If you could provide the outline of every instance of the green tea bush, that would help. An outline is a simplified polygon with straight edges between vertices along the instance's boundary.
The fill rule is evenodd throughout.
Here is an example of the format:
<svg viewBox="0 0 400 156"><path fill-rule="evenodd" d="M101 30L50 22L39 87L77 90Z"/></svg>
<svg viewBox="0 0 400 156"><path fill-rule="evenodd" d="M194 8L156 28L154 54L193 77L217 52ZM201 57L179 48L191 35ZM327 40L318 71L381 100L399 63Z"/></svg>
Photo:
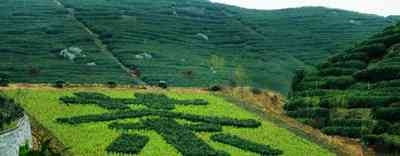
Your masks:
<svg viewBox="0 0 400 156"><path fill-rule="evenodd" d="M373 44L363 45L359 47L358 46L356 50L355 48L355 51L359 51L361 52L368 53L366 54L370 57L376 57L383 56L386 52L386 48L384 44L382 43L375 43Z"/></svg>
<svg viewBox="0 0 400 156"><path fill-rule="evenodd" d="M287 103L284 105L284 109L288 111L291 111L299 109L307 108L318 107L319 105L319 99L310 97L306 97L302 98L298 97L300 98L295 98L291 100Z"/></svg>
<svg viewBox="0 0 400 156"><path fill-rule="evenodd" d="M196 132L218 132L222 131L222 126L215 124L203 123L199 123L197 124L185 124L181 126L184 126L186 128ZM115 129L129 130L132 129L147 129L147 130L151 129L151 128L140 122L141 123L118 123L116 122L111 124L110 123L109 127Z"/></svg>
<svg viewBox="0 0 400 156"><path fill-rule="evenodd" d="M328 117L329 115L329 109L323 108L306 108L302 109L299 109L295 111L287 111L287 114L292 117L299 118L321 118Z"/></svg>
<svg viewBox="0 0 400 156"><path fill-rule="evenodd" d="M395 102L400 101L400 98L395 96L352 96L348 98L348 108L368 108L381 107L385 107Z"/></svg>
<svg viewBox="0 0 400 156"><path fill-rule="evenodd" d="M172 119L162 118L160 119L149 119L144 122L146 126L150 127L162 136L166 141L168 143L175 147L183 156L203 155L207 155L220 156L225 155L214 149L202 140L197 137L195 133L183 126L182 126Z"/></svg>
<svg viewBox="0 0 400 156"><path fill-rule="evenodd" d="M54 87L59 88L64 88L66 84L66 82L62 80L57 80L54 85Z"/></svg>
<svg viewBox="0 0 400 156"><path fill-rule="evenodd" d="M0 87L7 87L9 85L10 81L9 78L11 77L9 75L2 73L0 73Z"/></svg>
<svg viewBox="0 0 400 156"><path fill-rule="evenodd" d="M341 68L333 67L331 68L327 68L321 69L319 74L322 76L338 76L351 75L359 70L355 68Z"/></svg>
<svg viewBox="0 0 400 156"><path fill-rule="evenodd" d="M400 78L400 74L399 76L400 70L400 66L378 66L376 67L375 67L364 70L359 71L353 74L353 77L358 80L362 81L375 82L392 80Z"/></svg>
<svg viewBox="0 0 400 156"><path fill-rule="evenodd" d="M226 126L230 126L248 128L258 128L261 124L260 122L253 119L235 119L223 117L212 117L195 115L175 112L159 110L141 109L143 110L135 110L121 111L112 113L108 113L97 115L90 115L82 116L67 118L58 118L57 121L62 123L75 124L94 122L109 121L121 119L135 118L149 116L157 116L169 118L182 119L194 122L202 122Z"/></svg>
<svg viewBox="0 0 400 156"><path fill-rule="evenodd" d="M149 137L146 136L136 135L122 134L121 136L112 142L112 144L107 147L106 151L108 152L115 153L134 154L139 154L144 147L148 142L149 141Z"/></svg>
<svg viewBox="0 0 400 156"><path fill-rule="evenodd" d="M234 135L226 134L216 134L212 136L211 135L211 140L225 144L226 144L239 148L243 150L254 152L259 154L263 156L269 156L282 155L283 153L283 151L274 148L268 145L259 144L245 139L239 137Z"/></svg>
<svg viewBox="0 0 400 156"><path fill-rule="evenodd" d="M334 120L330 120L328 123L329 126L338 127L373 127L375 123L373 120L355 119L336 119Z"/></svg>
<svg viewBox="0 0 400 156"><path fill-rule="evenodd" d="M400 119L400 108L396 107L397 108L393 108L387 107L389 108L379 108L374 110L373 113L374 118L377 119L389 121L399 121Z"/></svg>
<svg viewBox="0 0 400 156"><path fill-rule="evenodd" d="M395 135L384 134L380 135L367 135L363 137L362 136L362 140L365 144L370 145L377 145L385 147L392 152L400 152L400 137L399 135Z"/></svg>
<svg viewBox="0 0 400 156"><path fill-rule="evenodd" d="M361 137L370 133L370 130L368 128L362 127L326 127L321 129L324 133L331 135L339 135L353 138L357 138Z"/></svg>
<svg viewBox="0 0 400 156"><path fill-rule="evenodd" d="M339 89L343 90L348 88L353 84L356 82L353 78L352 76L342 76L338 77L328 77L326 78L326 82L324 86L323 85L323 89Z"/></svg>

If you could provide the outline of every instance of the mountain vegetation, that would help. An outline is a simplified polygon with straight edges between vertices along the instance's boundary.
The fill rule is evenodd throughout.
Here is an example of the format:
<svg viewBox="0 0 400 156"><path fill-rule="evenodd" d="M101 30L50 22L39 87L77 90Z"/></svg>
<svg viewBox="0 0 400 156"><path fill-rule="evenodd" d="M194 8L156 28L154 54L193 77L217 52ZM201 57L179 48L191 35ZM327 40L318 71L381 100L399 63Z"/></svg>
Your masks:
<svg viewBox="0 0 400 156"><path fill-rule="evenodd" d="M359 43L343 52L331 57L326 61L318 65L318 69L314 71L300 70L297 73L293 82L290 102L285 107L287 114L303 122L320 129L327 134L344 136L355 138L361 138L366 145L372 145L381 150L395 152L399 152L400 146L400 134L399 130L400 122L400 110L399 106L400 100L399 94L400 80L400 22L399 24L387 27L383 32L374 35L369 39Z"/></svg>
<svg viewBox="0 0 400 156"><path fill-rule="evenodd" d="M327 56L342 50L353 42L366 37L393 23L396 19L339 10L315 7L311 7L270 11L252 10L214 3L204 0L158 0L154 1L138 0L120 0L116 1L102 0L3 0L0 5L1 30L0 53L0 72L10 76L9 81L15 82L46 83L62 80L71 83L106 83L110 81L126 84L138 77L149 84L163 80L174 86L191 86L202 87L217 84L242 85L250 85L255 87L272 89L287 94L293 73L297 67L315 64Z"/></svg>

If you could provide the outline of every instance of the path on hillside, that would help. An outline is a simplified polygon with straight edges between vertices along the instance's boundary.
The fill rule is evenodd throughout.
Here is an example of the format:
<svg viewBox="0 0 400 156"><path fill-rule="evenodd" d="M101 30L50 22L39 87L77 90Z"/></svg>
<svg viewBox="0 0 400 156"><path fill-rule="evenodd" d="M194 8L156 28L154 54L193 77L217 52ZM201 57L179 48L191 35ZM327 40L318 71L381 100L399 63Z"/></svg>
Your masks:
<svg viewBox="0 0 400 156"><path fill-rule="evenodd" d="M53 0L57 5L62 7L63 8L68 11L69 14L77 24L81 27L91 36L94 41L94 42L96 45L100 50L102 52L107 56L109 57L117 63L120 67L122 69L129 75L130 75L137 84L145 85L146 83L139 79L137 76L133 75L131 70L126 66L108 49L107 45L104 44L100 38L99 40L99 35L95 33L90 29L82 22L75 17L73 10L69 9L66 8L65 5L58 0Z"/></svg>

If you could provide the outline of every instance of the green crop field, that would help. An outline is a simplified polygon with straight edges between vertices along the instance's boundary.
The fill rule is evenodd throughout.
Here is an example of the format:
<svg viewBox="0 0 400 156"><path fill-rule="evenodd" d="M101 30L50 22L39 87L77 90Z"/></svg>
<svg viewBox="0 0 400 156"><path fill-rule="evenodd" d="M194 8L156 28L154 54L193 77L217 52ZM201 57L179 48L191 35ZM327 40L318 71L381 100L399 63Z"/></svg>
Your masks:
<svg viewBox="0 0 400 156"><path fill-rule="evenodd" d="M4 92L7 96L16 98L18 103L22 104L23 108L49 130L68 147L73 154L81 156L120 155L124 153L138 153L143 156L166 155L172 156L177 155L197 155L206 153L213 155L253 156L263 154L292 156L325 155L335 155L316 144L302 138L261 118L254 114L243 110L239 107L220 98L205 92L182 92L178 90L164 91L152 91L127 89L89 88L62 89L42 88L32 88L30 89L10 89Z"/></svg>

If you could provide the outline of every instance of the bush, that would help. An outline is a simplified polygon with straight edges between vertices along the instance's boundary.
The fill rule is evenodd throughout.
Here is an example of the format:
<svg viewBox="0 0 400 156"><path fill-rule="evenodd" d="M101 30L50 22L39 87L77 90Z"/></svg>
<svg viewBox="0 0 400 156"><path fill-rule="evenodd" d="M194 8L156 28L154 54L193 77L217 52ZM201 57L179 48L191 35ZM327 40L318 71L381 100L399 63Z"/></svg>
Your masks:
<svg viewBox="0 0 400 156"><path fill-rule="evenodd" d="M167 89L168 87L168 85L166 81L159 81L158 83L158 87L162 88L163 89Z"/></svg>
<svg viewBox="0 0 400 156"><path fill-rule="evenodd" d="M364 45L363 45L359 47L354 51L358 51L366 53L369 57L376 57L383 56L386 52L386 48L384 44L382 43L372 43L374 44Z"/></svg>
<svg viewBox="0 0 400 156"><path fill-rule="evenodd" d="M7 87L10 82L9 78L10 76L6 74L0 73L0 87Z"/></svg>
<svg viewBox="0 0 400 156"><path fill-rule="evenodd" d="M112 81L108 81L110 82L107 82L107 86L110 88L114 88L117 87L117 83Z"/></svg>
<svg viewBox="0 0 400 156"><path fill-rule="evenodd" d="M379 108L374 110L373 113L373 117L376 119L384 120L393 122L395 121L399 121L400 119L400 108L397 107L393 108L387 107L389 108Z"/></svg>
<svg viewBox="0 0 400 156"><path fill-rule="evenodd" d="M252 94L259 95L263 93L262 89L256 88L251 88L251 90Z"/></svg>
<svg viewBox="0 0 400 156"><path fill-rule="evenodd" d="M59 88L64 88L66 84L66 82L62 80L57 80L54 85L54 87Z"/></svg>
<svg viewBox="0 0 400 156"><path fill-rule="evenodd" d="M329 68L321 69L319 75L324 76L338 76L351 75L359 70L355 68L342 68L332 67L334 68Z"/></svg>
<svg viewBox="0 0 400 156"><path fill-rule="evenodd" d="M149 139L147 136L136 135L122 134L121 136L114 141L113 142L110 146L107 147L106 151L109 152L121 153L128 154L139 154L146 144L148 143Z"/></svg>
<svg viewBox="0 0 400 156"><path fill-rule="evenodd" d="M297 118L321 118L328 117L329 115L329 109L323 108L306 108L302 109L299 109L295 111L287 111L287 114L292 117Z"/></svg>
<svg viewBox="0 0 400 156"><path fill-rule="evenodd" d="M224 90L223 89L223 87L219 85L214 85L208 88L210 89L207 90L211 91L216 92Z"/></svg>
<svg viewBox="0 0 400 156"><path fill-rule="evenodd" d="M294 98L289 101L289 102L284 105L284 109L288 111L290 111L300 109L315 107L318 107L319 105L319 99L308 97L302 98L298 97L300 98Z"/></svg>
<svg viewBox="0 0 400 156"><path fill-rule="evenodd" d="M387 148L388 149L392 151L390 152L396 151L398 152L400 148L400 136L396 135L383 134L381 135L367 135L362 138L362 140L365 144L370 145L379 145Z"/></svg>
<svg viewBox="0 0 400 156"><path fill-rule="evenodd" d="M15 104L14 101L0 96L0 129L3 129L5 125L7 125L14 121L23 117L24 116L23 111L23 109Z"/></svg>
<svg viewBox="0 0 400 156"><path fill-rule="evenodd" d="M352 76L342 76L340 77L328 77L326 78L326 82L324 86L321 88L326 89L339 89L343 90L346 89L356 82L353 78Z"/></svg>
<svg viewBox="0 0 400 156"><path fill-rule="evenodd" d="M275 149L268 145L259 144L245 139L243 139L237 136L228 134L218 134L211 136L211 140L222 143L226 144L239 148L243 150L254 152L264 156L264 155L267 156L282 155L283 153L283 151L276 149Z"/></svg>
<svg viewBox="0 0 400 156"><path fill-rule="evenodd" d="M368 128L362 127L324 127L326 128L322 128L322 131L327 134L332 135L339 135L353 138L357 138L361 137L370 133L370 130Z"/></svg>
<svg viewBox="0 0 400 156"><path fill-rule="evenodd" d="M374 125L374 121L372 120L353 119L335 119L337 120L332 120L328 122L329 127L330 126L339 127L373 127Z"/></svg>
<svg viewBox="0 0 400 156"><path fill-rule="evenodd" d="M388 106L393 103L400 100L400 98L395 96L352 96L348 98L348 108L369 108L384 107Z"/></svg>
<svg viewBox="0 0 400 156"><path fill-rule="evenodd" d="M392 80L400 78L400 74L399 76L400 70L400 66L379 66L368 69L359 71L353 74L353 77L358 80L363 81L374 82L383 81Z"/></svg>

